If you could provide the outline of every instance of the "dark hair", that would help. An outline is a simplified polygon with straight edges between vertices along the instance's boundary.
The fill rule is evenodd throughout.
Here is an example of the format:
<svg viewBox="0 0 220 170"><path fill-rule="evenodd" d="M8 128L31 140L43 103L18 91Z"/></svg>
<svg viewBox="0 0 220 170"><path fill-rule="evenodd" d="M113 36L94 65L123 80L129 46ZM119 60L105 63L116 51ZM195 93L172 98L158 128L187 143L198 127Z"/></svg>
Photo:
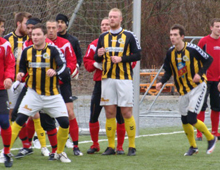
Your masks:
<svg viewBox="0 0 220 170"><path fill-rule="evenodd" d="M220 22L220 18L213 18L212 20L211 18L210 25L211 26L213 27L215 22Z"/></svg>
<svg viewBox="0 0 220 170"><path fill-rule="evenodd" d="M31 18L27 20L26 25L33 24L31 25L35 25L39 23L42 23L42 21L38 18L31 17Z"/></svg>
<svg viewBox="0 0 220 170"><path fill-rule="evenodd" d="M39 23L35 25L34 24L33 30L39 28L41 29L45 36L47 34L47 30L45 25L40 23Z"/></svg>
<svg viewBox="0 0 220 170"><path fill-rule="evenodd" d="M185 30L184 26L183 26L179 24L175 24L169 29L172 30L178 29L179 31L180 36L186 35L185 34Z"/></svg>
<svg viewBox="0 0 220 170"><path fill-rule="evenodd" d="M0 24L1 22L5 23L6 20L1 16L0 17Z"/></svg>
<svg viewBox="0 0 220 170"><path fill-rule="evenodd" d="M26 12L20 12L15 14L15 18L14 18L16 29L17 27L17 22L21 22L20 23L22 22L24 18L30 19L32 16L30 13Z"/></svg>

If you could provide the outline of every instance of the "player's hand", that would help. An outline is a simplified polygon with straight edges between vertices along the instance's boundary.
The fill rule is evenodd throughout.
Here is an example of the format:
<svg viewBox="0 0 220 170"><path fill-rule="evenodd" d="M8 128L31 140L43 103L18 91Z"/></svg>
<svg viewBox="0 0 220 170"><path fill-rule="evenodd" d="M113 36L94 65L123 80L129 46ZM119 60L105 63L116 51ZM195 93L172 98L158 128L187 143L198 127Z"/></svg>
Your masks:
<svg viewBox="0 0 220 170"><path fill-rule="evenodd" d="M48 75L46 76L52 77L56 75L56 71L53 69L48 69L46 73Z"/></svg>
<svg viewBox="0 0 220 170"><path fill-rule="evenodd" d="M162 87L162 83L160 82L156 84L156 90L158 90L159 91Z"/></svg>
<svg viewBox="0 0 220 170"><path fill-rule="evenodd" d="M113 63L118 63L122 61L122 58L117 56L111 56L111 59Z"/></svg>
<svg viewBox="0 0 220 170"><path fill-rule="evenodd" d="M193 82L196 83L197 83L201 80L201 76L199 74L195 74L194 79L193 77Z"/></svg>
<svg viewBox="0 0 220 170"><path fill-rule="evenodd" d="M102 70L102 63L95 62L93 63L94 67L95 67L100 70Z"/></svg>
<svg viewBox="0 0 220 170"><path fill-rule="evenodd" d="M219 92L220 92L220 82L219 82L217 87Z"/></svg>
<svg viewBox="0 0 220 170"><path fill-rule="evenodd" d="M103 48L99 48L98 51L98 56L100 57L104 55L105 53L105 48L101 47Z"/></svg>
<svg viewBox="0 0 220 170"><path fill-rule="evenodd" d="M14 94L16 94L18 88L20 84L20 81L16 80L13 84L11 89Z"/></svg>
<svg viewBox="0 0 220 170"><path fill-rule="evenodd" d="M17 80L21 82L22 80L22 78L25 74L21 72L20 71L17 75Z"/></svg>
<svg viewBox="0 0 220 170"><path fill-rule="evenodd" d="M10 89L10 88L12 84L12 80L10 78L6 78L4 81L4 88L6 89Z"/></svg>

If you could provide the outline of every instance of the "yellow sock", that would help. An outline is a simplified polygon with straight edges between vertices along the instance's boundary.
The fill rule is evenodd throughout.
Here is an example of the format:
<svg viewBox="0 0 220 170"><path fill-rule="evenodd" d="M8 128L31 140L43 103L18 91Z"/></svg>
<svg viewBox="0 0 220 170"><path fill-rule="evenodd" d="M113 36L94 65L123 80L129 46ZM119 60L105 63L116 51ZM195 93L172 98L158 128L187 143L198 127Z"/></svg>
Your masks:
<svg viewBox="0 0 220 170"><path fill-rule="evenodd" d="M14 122L11 127L12 131L12 135L11 140L10 149L12 147L20 131L22 127L22 126L19 125L15 122Z"/></svg>
<svg viewBox="0 0 220 170"><path fill-rule="evenodd" d="M128 118L124 118L126 132L127 132L129 144L129 147L135 148L135 139L136 129L136 125L134 117L133 116L129 118L127 119Z"/></svg>
<svg viewBox="0 0 220 170"><path fill-rule="evenodd" d="M45 147L46 147L46 139L45 132L41 125L40 118L36 118L38 119L33 119L34 123L35 130L37 134L39 142L40 142L42 148Z"/></svg>
<svg viewBox="0 0 220 170"><path fill-rule="evenodd" d="M109 143L108 147L110 147L114 149L115 147L115 140L116 124L116 119L114 118L109 118L111 119L106 119L106 134L108 139L108 143Z"/></svg>
<svg viewBox="0 0 220 170"><path fill-rule="evenodd" d="M194 147L195 149L197 147L194 135L194 129L192 125L188 123L189 124L182 124L184 130L189 142L190 146Z"/></svg>
<svg viewBox="0 0 220 170"><path fill-rule="evenodd" d="M69 130L69 128L64 128L66 129L59 127L59 129L57 135L57 154L59 154L63 152L66 142L68 138Z"/></svg>
<svg viewBox="0 0 220 170"><path fill-rule="evenodd" d="M194 126L194 127L204 134L209 142L209 140L212 140L214 139L214 137L207 128L205 124L201 121L197 119L197 122Z"/></svg>

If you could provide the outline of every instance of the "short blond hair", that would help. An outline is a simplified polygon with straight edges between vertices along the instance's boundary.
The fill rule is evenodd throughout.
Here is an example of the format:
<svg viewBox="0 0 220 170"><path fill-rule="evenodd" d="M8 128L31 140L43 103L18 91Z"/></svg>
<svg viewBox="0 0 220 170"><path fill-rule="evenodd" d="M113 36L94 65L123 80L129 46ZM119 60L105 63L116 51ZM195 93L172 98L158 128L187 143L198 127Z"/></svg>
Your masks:
<svg viewBox="0 0 220 170"><path fill-rule="evenodd" d="M116 8L112 8L109 12L109 13L113 11L114 12L119 12L121 17L122 17L122 11L120 9Z"/></svg>

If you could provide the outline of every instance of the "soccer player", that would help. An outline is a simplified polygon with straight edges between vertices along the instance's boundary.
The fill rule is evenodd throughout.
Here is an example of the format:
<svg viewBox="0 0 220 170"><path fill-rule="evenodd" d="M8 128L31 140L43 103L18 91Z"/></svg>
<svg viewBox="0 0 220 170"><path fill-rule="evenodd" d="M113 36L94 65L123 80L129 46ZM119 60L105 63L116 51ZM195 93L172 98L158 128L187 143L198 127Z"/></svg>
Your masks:
<svg viewBox="0 0 220 170"><path fill-rule="evenodd" d="M218 79L220 71L219 63L220 61L220 18L215 18L211 20L210 24L211 34L206 36L199 41L198 46L204 50L206 52L213 57L213 61L210 67L208 68L207 73L207 93L206 95L204 104L201 111L198 115L197 118L202 121L204 122L205 118L205 111L207 107L207 99L209 94L210 96L211 116L211 121L212 129L211 133L216 136L220 139L220 135L218 132L219 123L220 109L220 94L217 88L218 83ZM199 131L197 131L196 140L202 140L202 133Z"/></svg>
<svg viewBox="0 0 220 170"><path fill-rule="evenodd" d="M28 39L26 23L29 18L31 18L32 15L30 13L26 12L20 12L16 14L14 20L15 20L16 30L13 32L11 32L4 37L4 38L10 42L12 51L14 55L16 63L15 70L15 76L18 72L18 69L21 55L23 43ZM9 103L10 108L9 117L10 123L11 125L12 112L17 101L19 95L24 86L25 83L20 83L18 87L17 85L17 91L15 94L13 91L14 84L16 83L15 81L9 90L8 89ZM19 134L19 138L21 139L23 147L20 151L26 154L30 154L33 153L33 150L29 144L27 137L26 124L24 124L22 129L20 133Z"/></svg>
<svg viewBox="0 0 220 170"><path fill-rule="evenodd" d="M71 76L73 79L76 75L78 71L76 58L74 51L69 41L65 39L58 36L57 35L58 27L58 23L54 20L50 20L46 22L47 31L48 31L47 37L58 47L59 47L65 56L67 62L67 66L70 70L71 74ZM74 113L73 105L72 92L71 85L71 81L67 82L60 82L60 88L61 94L64 100L65 101L69 116L69 121L70 127L69 132L74 144L73 149L73 151L74 155L78 156L82 156L83 154L79 149L78 144L79 130L78 125L75 114Z"/></svg>
<svg viewBox="0 0 220 170"><path fill-rule="evenodd" d="M26 79L26 83L28 88L26 94L23 99L21 103L18 111L18 115L15 121L12 125L12 133L11 148L15 140L24 123L25 123L29 116L34 116L38 111L43 110L52 117L56 118L60 126L57 137L58 143L55 158L63 162L67 163L72 162L63 151L65 146L69 131L69 127L68 114L66 107L61 95L59 94L58 83L58 77L64 81L69 81L70 77L69 72L69 68L66 67L65 58L62 52L55 46L49 44L45 42L46 38L47 30L45 26L41 24L37 24L33 27L32 34L32 38L34 45L26 48L23 50L19 66L19 72L17 75L17 80L21 81L23 76L28 72L28 78Z"/></svg>
<svg viewBox="0 0 220 170"><path fill-rule="evenodd" d="M67 16L63 14L59 14L56 16L56 20L58 24L58 34L57 34L58 36L68 40L71 44L74 50L77 60L77 67L80 67L82 62L82 57L80 45L78 39L74 36L70 35L67 31L68 26L69 22L69 20Z"/></svg>
<svg viewBox="0 0 220 170"><path fill-rule="evenodd" d="M213 60L211 56L206 53L200 48L196 45L189 43L183 41L185 33L185 30L183 26L178 24L176 24L171 27L170 32L170 39L173 46L168 50L164 63L164 67L165 73L162 77L160 81L156 85L156 89L160 90L163 84L167 82L170 78L173 75L176 88L180 95L179 104L179 110L181 114L182 125L189 142L190 146L189 150L183 156L191 156L194 154L198 153L198 148L195 140L194 133L194 127L200 131L207 137L208 143L207 154L211 154L213 152L215 145L217 141L217 137L211 134L204 123L197 119L197 115L200 111L202 107L206 92L207 88L206 82L206 71L211 64Z"/></svg>
<svg viewBox="0 0 220 170"><path fill-rule="evenodd" d="M29 142L29 146L31 146L32 139L35 131L35 129L38 136L38 140L40 143L41 152L43 156L49 156L49 152L50 153L46 146L46 143L45 132L41 125L39 112L36 114L35 114L34 118L30 117L29 118L26 124L27 131L27 135L26 138L28 138ZM39 18L29 18L26 23L29 39L25 41L23 45L23 49L32 45L33 45L32 37L31 36L34 25L35 25L42 22L41 21ZM25 94L27 90L27 88L28 87L24 86L19 96L15 106L12 113L12 118L15 119L17 114L18 109L22 99ZM27 155L28 151L26 148L24 148L19 151L19 153L14 157L17 158L21 158ZM53 44L53 42L48 39L46 39L46 42ZM23 81L25 81L25 78L23 78ZM55 124L54 127L56 130ZM13 88L16 89L16 87ZM50 122L53 123L53 121Z"/></svg>
<svg viewBox="0 0 220 170"><path fill-rule="evenodd" d="M98 144L99 130L100 126L99 125L98 118L101 112L102 106L100 106L101 92L101 83L102 67L102 63L98 63L94 60L94 56L96 49L98 41L98 39L97 39L90 43L90 44L87 49L87 51L84 57L83 58L84 65L87 71L91 72L95 71L93 79L95 82L95 84L91 100L90 111L90 123L89 121L90 134L93 144L87 151L88 154L92 154L99 151L100 149L99 142ZM125 133L124 120L120 112L120 108L118 106L117 108L117 112L116 116L117 122L117 139L118 137L117 144L117 154L120 155L125 154L123 148ZM100 28L102 33L109 31L110 28L109 19L106 17L102 19Z"/></svg>
<svg viewBox="0 0 220 170"><path fill-rule="evenodd" d="M4 149L4 161L5 167L11 167L13 163L12 156L10 152L10 145L12 132L11 131L11 127L9 121L9 106L7 90L5 89L10 89L11 86L15 76L15 59L12 53L10 43L4 39L5 38L0 37L0 65L1 63L0 72L0 109L1 107L0 114L0 121L1 133ZM1 17L0 18L0 35L1 37L4 31L4 27L5 19Z"/></svg>
<svg viewBox="0 0 220 170"><path fill-rule="evenodd" d="M100 35L97 46L96 52L94 58L96 62L103 63L102 69L101 94L101 100L100 105L104 106L106 114L106 133L108 140L108 146L103 155L110 155L115 154L115 141L116 121L115 119L117 110L117 106L119 106L125 123L125 128L127 132L129 143L128 156L132 156L136 155L135 141L135 137L136 125L135 120L132 114L133 100L133 81L132 83L133 72L131 62L140 60L141 56L140 52L141 48L136 37L132 32L125 30L121 27L122 17L122 13L118 8L114 8L109 11L110 31L106 32Z"/></svg>

